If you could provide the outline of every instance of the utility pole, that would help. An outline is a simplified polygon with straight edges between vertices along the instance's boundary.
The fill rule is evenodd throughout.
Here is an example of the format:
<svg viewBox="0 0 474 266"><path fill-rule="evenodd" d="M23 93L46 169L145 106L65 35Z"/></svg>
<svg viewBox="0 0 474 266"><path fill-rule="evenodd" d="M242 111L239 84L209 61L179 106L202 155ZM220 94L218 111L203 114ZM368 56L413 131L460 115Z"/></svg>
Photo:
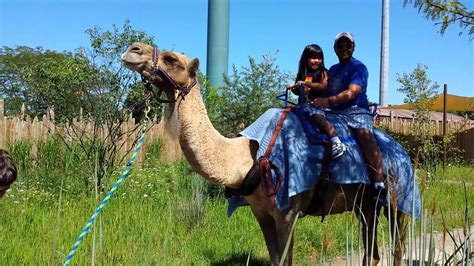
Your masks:
<svg viewBox="0 0 474 266"><path fill-rule="evenodd" d="M223 74L227 74L228 64L229 31L229 0L208 0L208 25L207 32L208 30L207 43L207 67L206 74L210 81L210 87L221 87L224 85L223 78Z"/></svg>
<svg viewBox="0 0 474 266"><path fill-rule="evenodd" d="M388 74L389 52L389 10L390 0L382 0L382 19L381 42L381 51L380 70L380 74L379 105L383 107L388 105Z"/></svg>

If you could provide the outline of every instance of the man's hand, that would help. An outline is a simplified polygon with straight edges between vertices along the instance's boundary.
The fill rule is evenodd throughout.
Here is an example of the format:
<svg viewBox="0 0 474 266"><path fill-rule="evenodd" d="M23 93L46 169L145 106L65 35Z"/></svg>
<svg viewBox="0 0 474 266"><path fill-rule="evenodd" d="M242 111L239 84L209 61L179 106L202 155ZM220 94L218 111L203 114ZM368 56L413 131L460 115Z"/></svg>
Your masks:
<svg viewBox="0 0 474 266"><path fill-rule="evenodd" d="M328 98L324 98L320 97L321 98L317 98L312 102L312 106L313 105L320 108L324 109L329 107L329 100Z"/></svg>

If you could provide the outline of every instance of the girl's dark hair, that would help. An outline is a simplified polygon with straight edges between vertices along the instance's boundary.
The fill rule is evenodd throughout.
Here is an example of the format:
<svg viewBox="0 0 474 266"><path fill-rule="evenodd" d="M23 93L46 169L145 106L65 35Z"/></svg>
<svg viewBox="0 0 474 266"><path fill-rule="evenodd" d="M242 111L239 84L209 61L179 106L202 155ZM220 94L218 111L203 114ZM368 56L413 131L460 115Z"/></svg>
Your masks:
<svg viewBox="0 0 474 266"><path fill-rule="evenodd" d="M1 149L0 150L0 186L8 186L16 180L17 176L17 169L14 163L14 162L10 156L7 152Z"/></svg>
<svg viewBox="0 0 474 266"><path fill-rule="evenodd" d="M322 48L318 45L314 44L310 44L305 47L300 58L298 72L296 78L295 83L300 80L304 80L307 73L307 62L309 58L317 57L321 57L322 61L322 65L316 71L316 75L321 77L322 73L322 72L326 70L324 63L324 54Z"/></svg>

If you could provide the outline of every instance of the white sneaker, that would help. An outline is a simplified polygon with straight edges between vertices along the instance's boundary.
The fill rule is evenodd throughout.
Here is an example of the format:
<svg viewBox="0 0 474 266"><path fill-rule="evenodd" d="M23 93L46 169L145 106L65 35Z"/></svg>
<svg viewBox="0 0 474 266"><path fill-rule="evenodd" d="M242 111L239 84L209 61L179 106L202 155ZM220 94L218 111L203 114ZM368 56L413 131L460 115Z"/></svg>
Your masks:
<svg viewBox="0 0 474 266"><path fill-rule="evenodd" d="M345 144L341 142L339 143L333 142L332 144L331 155L332 159L336 159L340 157L345 153L346 149L346 148Z"/></svg>

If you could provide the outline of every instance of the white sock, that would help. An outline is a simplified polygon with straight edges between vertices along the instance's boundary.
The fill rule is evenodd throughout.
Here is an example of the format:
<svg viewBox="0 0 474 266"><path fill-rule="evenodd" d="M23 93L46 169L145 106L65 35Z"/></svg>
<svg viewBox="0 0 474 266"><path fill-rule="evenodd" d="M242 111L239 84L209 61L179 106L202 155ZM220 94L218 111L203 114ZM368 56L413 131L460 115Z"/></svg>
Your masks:
<svg viewBox="0 0 474 266"><path fill-rule="evenodd" d="M341 143L341 142L338 136L334 137L333 136L330 140L332 141L330 142L337 143Z"/></svg>
<svg viewBox="0 0 474 266"><path fill-rule="evenodd" d="M383 189L384 187L385 189L385 185L384 182L375 182L374 185L375 189L379 188L379 187Z"/></svg>

